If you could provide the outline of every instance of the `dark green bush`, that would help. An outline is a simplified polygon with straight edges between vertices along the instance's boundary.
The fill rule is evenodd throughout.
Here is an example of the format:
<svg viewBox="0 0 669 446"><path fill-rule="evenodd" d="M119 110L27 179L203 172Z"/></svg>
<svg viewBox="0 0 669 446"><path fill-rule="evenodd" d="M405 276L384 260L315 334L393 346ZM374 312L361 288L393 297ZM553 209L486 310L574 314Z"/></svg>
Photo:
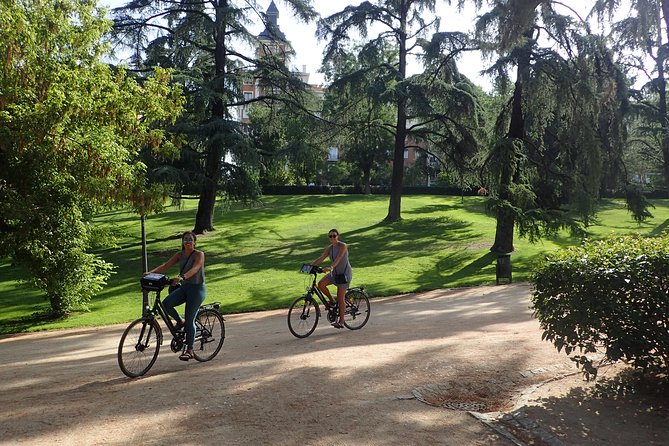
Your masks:
<svg viewBox="0 0 669 446"><path fill-rule="evenodd" d="M647 238L631 236L612 237L601 241L586 242L580 246L556 252L540 264L534 274L534 289L532 300L534 313L544 331L542 339L552 342L559 351L565 351L589 379L596 376L597 372L591 353L599 352L604 354L604 359L612 361L622 360L645 372L666 372L669 366L669 237Z"/></svg>
<svg viewBox="0 0 669 446"><path fill-rule="evenodd" d="M364 187L351 185L327 185L305 186L287 186L265 185L262 192L266 195L310 195L315 194L319 195L324 194L365 194ZM462 195L473 196L477 195L478 188L468 188L463 190L455 186L405 186L402 191L404 195L454 195L458 196ZM375 185L371 187L371 194L390 195L390 186L377 186Z"/></svg>

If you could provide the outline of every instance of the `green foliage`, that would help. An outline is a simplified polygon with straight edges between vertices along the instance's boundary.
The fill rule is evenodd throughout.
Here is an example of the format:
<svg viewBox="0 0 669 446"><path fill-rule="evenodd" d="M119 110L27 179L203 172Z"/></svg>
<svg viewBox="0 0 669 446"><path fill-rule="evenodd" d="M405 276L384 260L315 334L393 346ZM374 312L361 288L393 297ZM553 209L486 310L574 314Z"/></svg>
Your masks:
<svg viewBox="0 0 669 446"><path fill-rule="evenodd" d="M47 294L53 315L63 315L76 308L83 308L110 275L111 267L97 256L88 252L91 242L90 218L101 208L130 202L139 209L162 203L163 199L140 202L137 197L144 194L144 164L136 162L139 147L164 155L172 151L164 132L151 127L156 123L173 121L182 104L179 90L169 86L169 73L159 70L141 86L120 71L114 71L100 61L106 50L101 41L110 24L91 1L66 0L35 5L31 2L6 2L0 12L0 169L0 256L10 256L30 272L31 281Z"/></svg>
<svg viewBox="0 0 669 446"><path fill-rule="evenodd" d="M418 0L406 3L389 0L382 0L375 3L364 2L356 6L350 5L338 12L320 20L316 36L327 41L323 61L337 66L338 71L346 73L335 85L341 81L352 86L362 84L367 91L366 95L375 105L384 104L394 107L395 113L391 120L378 107L366 120L372 133L378 133L382 127L394 135L392 157L393 165L390 200L387 221L401 220L401 195L404 176L404 152L408 138L411 144L432 138L430 142L442 149L458 151L472 150L476 147L471 115L476 108L471 95L463 94L468 90L455 84L463 79L454 68L453 58L468 44L456 39L450 40L458 46L441 60L430 63L423 75L407 76L407 55L429 58L435 47L441 48L442 39L437 43L428 43L426 37L438 28L439 20L425 21L424 13L434 12L435 0ZM353 62L353 58L347 55L351 32L358 32L364 40L359 53L358 67ZM359 146L372 153L381 153L384 145L368 142L377 139L376 134ZM397 48L397 58L379 57ZM352 104L359 97L364 100L365 96L352 96ZM369 110L369 104L362 104Z"/></svg>
<svg viewBox="0 0 669 446"><path fill-rule="evenodd" d="M164 175L162 179L176 182L175 194L199 194L200 210L196 215L194 230L199 233L214 230L213 218L216 199L256 199L259 188L258 182L266 170L275 173L281 164L281 158L273 165L263 165L262 155L269 155L266 144L256 148L245 127L237 118L234 111L261 101L272 106L290 105L305 110L305 86L300 77L288 68L291 49L258 1L192 2L167 2L155 0L131 0L124 6L114 10L115 37L133 52L133 66L140 72L158 66L169 67L175 71L175 80L183 87L188 99L186 110L175 127L185 140L180 161L168 165L164 162L154 167ZM317 15L307 0L284 0L295 16L306 21ZM256 18L262 19L272 40L262 40L250 27ZM242 84L252 81L261 93L249 101L243 96ZM261 49L256 55L249 55L248 46Z"/></svg>
<svg viewBox="0 0 669 446"><path fill-rule="evenodd" d="M602 349L605 359L613 361L623 360L644 371L666 371L669 367L669 249L669 236L647 238L636 236L613 236L600 241L586 241L583 245L552 253L538 267L533 278L535 288L532 298L534 313L544 331L542 338L551 342L560 351L564 351L582 370L586 378L596 377L597 371L592 354Z"/></svg>
<svg viewBox="0 0 669 446"><path fill-rule="evenodd" d="M628 186L626 189L626 201L628 210L632 213L634 220L640 223L645 221L653 216L648 209L653 206L643 194L641 188L634 186Z"/></svg>
<svg viewBox="0 0 669 446"><path fill-rule="evenodd" d="M317 182L326 163L326 146L330 141L322 137L319 122L313 115L300 108L293 107L287 103L271 105L256 102L250 109L249 116L248 132L252 140L252 146L258 150L261 167L260 180L263 184L280 185L308 184ZM321 105L315 97L305 94L304 100L311 110Z"/></svg>
<svg viewBox="0 0 669 446"><path fill-rule="evenodd" d="M331 142L342 149L344 159L352 164L356 171L352 176L356 184L364 187L369 192L372 178L380 173L389 158L393 144L393 135L388 129L393 126L396 116L396 109L384 97L387 93L387 83L393 78L387 74L386 63L397 63L397 51L395 47L390 47L383 42L372 45L356 45L351 49L343 47L336 57L326 63L323 69L327 79L332 81L326 92L323 109L323 117L333 124L326 130Z"/></svg>
<svg viewBox="0 0 669 446"><path fill-rule="evenodd" d="M636 169L630 173L645 174L649 172L663 172L664 187L669 183L669 107L667 101L667 61L669 61L667 24L669 24L669 3L665 0L640 0L629 3L611 0L598 0L594 2L592 13L603 23L608 18L613 42L620 55L620 62L627 67L630 76L637 85L642 84L641 90L633 92L633 106L637 122L632 122L632 156ZM618 15L623 18L613 23L613 18Z"/></svg>
<svg viewBox="0 0 669 446"><path fill-rule="evenodd" d="M556 228L587 226L595 214L599 193L623 190L627 180L622 162L626 139L625 115L628 111L627 86L622 67L614 62L616 58L605 37L591 34L582 24L565 15L559 14L550 1L496 2L489 12L481 16L477 24L478 36L486 51L495 50L500 56L488 72L498 74L499 85L505 86L513 69L516 77L511 100L502 104L490 143L491 151L484 170L485 187L515 208L513 212L498 206L499 227L505 229L496 236L495 245L513 248L513 231L508 230L518 223L520 234L534 238L553 232ZM550 45L545 45L542 37L550 39ZM508 97L507 91L502 89L502 97Z"/></svg>

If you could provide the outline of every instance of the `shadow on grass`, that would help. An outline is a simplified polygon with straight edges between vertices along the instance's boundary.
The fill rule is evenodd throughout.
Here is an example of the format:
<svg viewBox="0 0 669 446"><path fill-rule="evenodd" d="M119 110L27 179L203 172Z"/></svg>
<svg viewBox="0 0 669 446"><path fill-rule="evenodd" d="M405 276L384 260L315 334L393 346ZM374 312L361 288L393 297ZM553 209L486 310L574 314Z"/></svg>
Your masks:
<svg viewBox="0 0 669 446"><path fill-rule="evenodd" d="M477 277L480 275L481 271L496 263L497 255L491 252L488 252L464 265L456 271L443 278L444 282L448 283L457 282L465 282L471 278ZM454 265L461 265L466 256L462 255L459 258L445 259L442 262L446 267Z"/></svg>
<svg viewBox="0 0 669 446"><path fill-rule="evenodd" d="M462 204L457 197L430 197L413 203L407 199L402 220L390 223L382 221L388 196L332 195L326 196L266 197L261 205L252 207L232 205L222 215L220 207L216 212L218 231L203 235L199 242L207 257L207 283L212 285L212 298L225 300L225 312L280 308L305 289L297 284L303 277L298 274L301 264L313 261L328 244L326 236L329 221L342 228L352 228L342 233L342 240L349 244L354 275L353 283L368 285L374 297L447 287L488 284L495 279L494 269L495 257L487 251L492 241L490 229L494 219L485 212L485 199L469 196ZM142 268L139 216L123 211L111 211L97 217L96 221L119 225L119 231L125 231L121 247L96 251L107 261L117 266L117 271L103 292L94 298L91 307L103 310L113 308L120 315L125 304L140 295L138 281ZM149 261L151 267L160 264L178 249L181 230L192 228L195 208L171 208L162 214L150 216L147 221ZM39 293L26 294L25 286L13 283L23 274L6 270L0 262L0 287L5 307L32 313L43 300ZM526 277L537 255L535 250L513 254L514 277ZM548 240L560 247L574 246L579 241L565 233ZM621 210L619 201L603 200L600 210ZM658 233L669 228L668 218L658 227L647 226L647 230ZM123 299L120 304L113 304L115 299ZM667 207L662 201L657 207Z"/></svg>
<svg viewBox="0 0 669 446"><path fill-rule="evenodd" d="M349 245L354 278L353 282L359 284L356 280L356 269L363 267L367 269L382 268L401 258L412 258L418 262L422 258L435 252L441 252L451 246L458 245L460 250L471 238L476 236L469 223L445 217L437 218L420 218L389 223L381 222L342 234L342 240ZM219 274L206 276L209 283L223 282L233 278L232 274L252 274L271 269L278 269L284 271L298 271L300 265L313 261L327 245L322 243L318 249L314 250L323 240L323 234L318 234L290 244L285 244L244 255L225 256L225 264L236 264L239 268L238 273L228 273L224 267ZM251 296L252 305L258 309L277 308L277 297L275 292L268 292L266 287L250 288L246 290ZM431 268L422 277L419 272L415 288L411 284L412 290L434 289L442 286L444 282L443 278L437 268ZM283 290L291 284L284 286L278 284L287 277L277 277L270 280L275 280L277 290ZM380 269L378 276L382 284L384 271ZM479 266L475 263L468 267L473 270ZM468 271L466 267L462 274L466 275ZM484 263L488 260L480 260Z"/></svg>
<svg viewBox="0 0 669 446"><path fill-rule="evenodd" d="M434 213L456 211L465 211L471 213L494 217L486 212L486 205L484 200L477 198L467 197L464 202L459 202L461 201L447 203L433 204L422 206L411 209L403 210L403 215L423 215L427 213Z"/></svg>
<svg viewBox="0 0 669 446"><path fill-rule="evenodd" d="M668 232L669 230L669 219L666 219L665 221L660 224L650 232L650 235L654 237L661 236Z"/></svg>
<svg viewBox="0 0 669 446"><path fill-rule="evenodd" d="M30 331L31 328L42 325L46 325L67 319L67 316L56 316L48 311L48 305L46 305L44 310L30 315L9 320L0 320L0 336Z"/></svg>

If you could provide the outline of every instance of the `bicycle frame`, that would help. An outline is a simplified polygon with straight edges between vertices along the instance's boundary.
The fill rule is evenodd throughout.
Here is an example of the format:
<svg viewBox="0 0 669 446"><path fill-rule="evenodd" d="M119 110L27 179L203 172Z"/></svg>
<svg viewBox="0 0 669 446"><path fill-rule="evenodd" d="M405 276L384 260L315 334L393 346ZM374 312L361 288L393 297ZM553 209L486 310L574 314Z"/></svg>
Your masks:
<svg viewBox="0 0 669 446"><path fill-rule="evenodd" d="M160 316L169 330L173 337L177 337L176 327L168 316L160 298L160 291L155 291L156 294L152 308L149 304L149 293L152 291L142 290L143 296L143 309L142 318L156 318L156 316Z"/></svg>
<svg viewBox="0 0 669 446"><path fill-rule="evenodd" d="M325 296L323 292L319 289L316 282L317 280L317 272L311 272L310 274L313 276L311 285L307 291L310 295L316 294L320 300L323 305L329 310L337 307L337 303L332 304Z"/></svg>
<svg viewBox="0 0 669 446"><path fill-rule="evenodd" d="M164 340L163 329L157 319L162 318L172 337L169 346L172 352L177 353L184 348L187 335L185 330L177 330L177 326L169 316L161 299L161 291L171 282L167 276L156 274L152 276L146 274L141 278L142 292L142 316L129 324L121 337L117 353L118 362L122 372L127 376L133 378L144 375L154 365ZM194 359L200 362L205 362L214 358L222 347L225 337L224 319L219 310L220 302L215 302L198 307L195 319L195 334L192 354L185 360ZM149 296L151 292L156 293L152 304Z"/></svg>
<svg viewBox="0 0 669 446"><path fill-rule="evenodd" d="M326 296L328 295L318 288L317 283L318 274L325 272L318 265L303 264L300 272L308 274L312 276L310 285L306 287L306 293L292 301L288 313L288 327L291 333L298 338L306 338L314 332L322 313L321 304L325 307L326 319L337 328L342 328L341 319L343 319L343 326L351 330L357 330L363 327L369 319L370 311L369 298L363 286L346 288L344 303L345 307L344 313L340 318L340 304L339 300L332 302ZM334 324L339 319L341 324Z"/></svg>

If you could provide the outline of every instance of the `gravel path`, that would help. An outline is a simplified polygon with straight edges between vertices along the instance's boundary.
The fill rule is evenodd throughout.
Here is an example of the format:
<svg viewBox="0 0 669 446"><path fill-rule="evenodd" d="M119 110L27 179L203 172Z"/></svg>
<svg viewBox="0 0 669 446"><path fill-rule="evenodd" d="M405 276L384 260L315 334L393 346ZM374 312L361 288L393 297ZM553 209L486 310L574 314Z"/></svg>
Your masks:
<svg viewBox="0 0 669 446"><path fill-rule="evenodd" d="M515 432L515 440L503 436L510 425L496 422L496 417L474 417L468 410L484 413L517 411L520 402L530 404L527 389L574 370L565 356L540 339L541 333L528 307L530 290L525 284L437 291L372 300L372 314L368 324L360 331L336 330L321 320L318 328L308 339L295 339L286 328L286 310L226 315L226 340L220 355L209 363L183 362L164 345L157 362L145 377L129 380L119 371L115 351L125 325L21 335L0 339L4 365L0 370L0 444L65 445L184 444L294 445L496 445L529 444L532 432ZM656 444L652 431L641 444ZM536 420L546 412L534 405ZM549 418L542 421L550 432Z"/></svg>

